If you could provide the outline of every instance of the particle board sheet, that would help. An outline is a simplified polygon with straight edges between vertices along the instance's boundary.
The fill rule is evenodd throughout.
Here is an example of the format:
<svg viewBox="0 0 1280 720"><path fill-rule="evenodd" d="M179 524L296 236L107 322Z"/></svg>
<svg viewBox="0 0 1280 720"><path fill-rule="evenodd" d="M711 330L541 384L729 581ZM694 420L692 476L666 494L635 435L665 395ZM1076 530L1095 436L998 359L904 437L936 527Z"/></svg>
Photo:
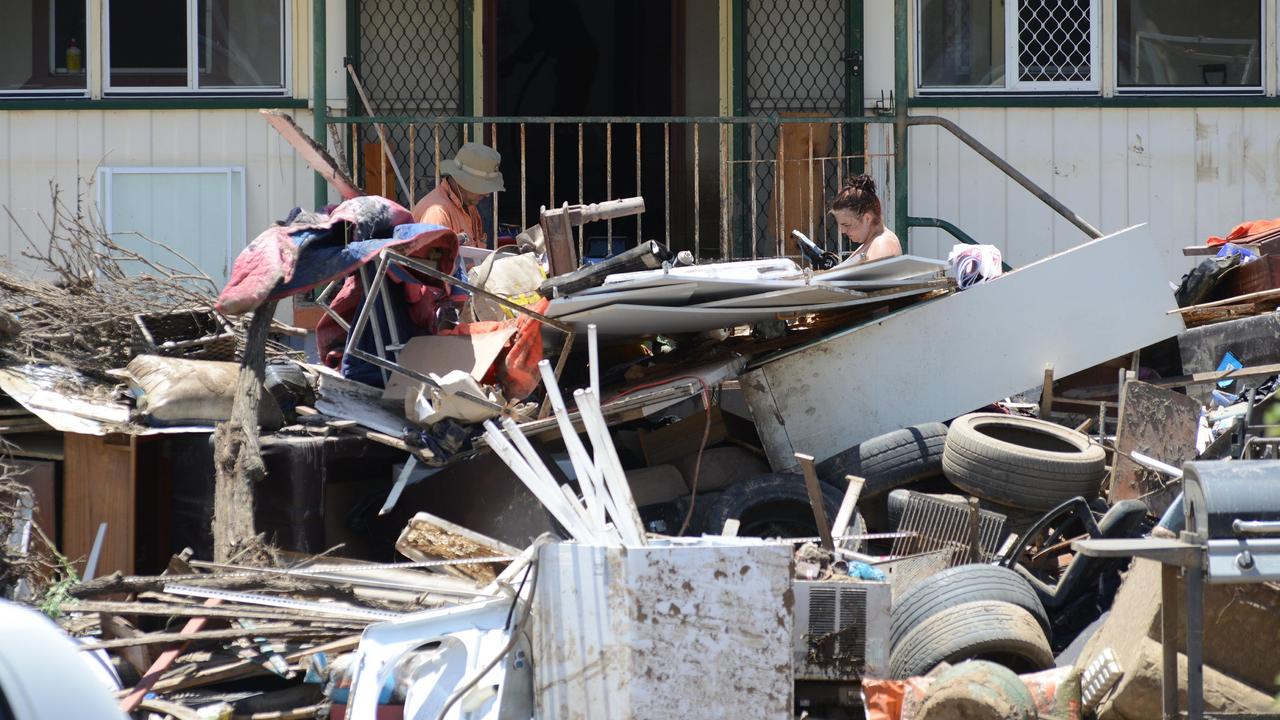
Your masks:
<svg viewBox="0 0 1280 720"><path fill-rule="evenodd" d="M741 378L741 385L774 471L794 467L794 452L810 453L819 461L875 436L921 422L945 421L1041 383L1046 362L1064 376L1178 334L1184 329L1180 317L1166 313L1175 306L1160 252L1146 225L1138 225L1084 244L1013 271L995 280L931 302L914 305L873 321L757 361Z"/></svg>
<svg viewBox="0 0 1280 720"><path fill-rule="evenodd" d="M1108 486L1108 498L1111 503L1125 499L1141 499L1146 503L1152 515L1160 517L1180 492L1182 484L1143 469L1129 454L1135 451L1175 467L1181 467L1183 462L1195 458L1201 404L1184 394L1135 380L1126 381L1119 407L1120 418L1115 440L1116 451Z"/></svg>

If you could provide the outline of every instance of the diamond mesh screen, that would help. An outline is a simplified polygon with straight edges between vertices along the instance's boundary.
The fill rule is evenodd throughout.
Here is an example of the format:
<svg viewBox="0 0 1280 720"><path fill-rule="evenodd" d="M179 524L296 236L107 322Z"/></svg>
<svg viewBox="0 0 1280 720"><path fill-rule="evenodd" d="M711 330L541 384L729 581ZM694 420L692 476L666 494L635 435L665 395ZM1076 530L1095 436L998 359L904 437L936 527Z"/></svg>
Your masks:
<svg viewBox="0 0 1280 720"><path fill-rule="evenodd" d="M846 89L850 63L847 57L847 0L745 0L744 21L746 115L844 115L850 110ZM844 148L849 148L849 130L842 126L818 126L817 136L811 140L806 129L796 126L788 132L790 139L779 158L783 137L782 125L762 124L747 142L754 147L754 162L748 174L756 193L755 208L738 216L748 218L748 225L739 230L749 236L755 223L757 253L771 255L780 247L788 253L785 242L801 206L808 208L796 229L809 234L809 217L816 217L827 198L837 190L839 179L844 176L836 161L837 133L844 133ZM825 228L815 223L815 241L835 248L835 225L828 222ZM778 162L786 163L787 168L779 194ZM750 195L737 200L743 210L750 204ZM811 171L809 156L815 157Z"/></svg>
<svg viewBox="0 0 1280 720"><path fill-rule="evenodd" d="M359 108L358 98L353 98L352 114L451 116L460 114L460 99L462 94L460 52L461 4L458 0L359 0L358 65L359 74L372 108ZM416 197L421 197L435 185L437 141L441 160L451 158L462 142L460 125L417 126L411 131L404 123L385 126L387 141ZM362 125L361 143L378 143L376 129ZM361 150L355 152L364 163ZM401 203L407 200L397 191Z"/></svg>
<svg viewBox="0 0 1280 720"><path fill-rule="evenodd" d="M1018 77L1021 82L1087 82L1092 80L1091 49L1092 35L1091 0L1049 0L1031 1L1025 0L1018 4Z"/></svg>

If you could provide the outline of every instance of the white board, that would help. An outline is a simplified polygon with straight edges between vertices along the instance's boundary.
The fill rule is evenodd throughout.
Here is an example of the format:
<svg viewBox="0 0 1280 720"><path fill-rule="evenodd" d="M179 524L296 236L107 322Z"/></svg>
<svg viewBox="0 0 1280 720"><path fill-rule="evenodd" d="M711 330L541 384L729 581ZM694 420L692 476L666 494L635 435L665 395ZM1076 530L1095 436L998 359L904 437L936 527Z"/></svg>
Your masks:
<svg viewBox="0 0 1280 720"><path fill-rule="evenodd" d="M746 308L788 306L844 302L864 297L864 293L857 292L828 285L809 285L801 287L790 288L729 298L703 303L699 307L716 308Z"/></svg>
<svg viewBox="0 0 1280 720"><path fill-rule="evenodd" d="M1062 377L1182 332L1182 319L1165 313L1175 307L1159 249L1144 224L1084 244L965 291L901 310L881 319L763 360L741 378L742 387L774 471L794 467L794 452L805 452L822 460L872 437L917 423L945 421L1041 383L1046 362Z"/></svg>
<svg viewBox="0 0 1280 720"><path fill-rule="evenodd" d="M546 312L547 317L557 318L601 306L616 303L648 304L657 305L679 305L688 302L693 295L696 285L691 282L678 282L670 284L663 284L647 287L617 289L609 292L590 294L580 294L552 300Z"/></svg>
<svg viewBox="0 0 1280 720"><path fill-rule="evenodd" d="M813 273L813 280L827 282L837 280L873 280L896 279L920 276L945 270L949 266L946 261L910 255L901 255L871 262L848 266L838 266L830 270ZM794 279L793 275L785 279Z"/></svg>

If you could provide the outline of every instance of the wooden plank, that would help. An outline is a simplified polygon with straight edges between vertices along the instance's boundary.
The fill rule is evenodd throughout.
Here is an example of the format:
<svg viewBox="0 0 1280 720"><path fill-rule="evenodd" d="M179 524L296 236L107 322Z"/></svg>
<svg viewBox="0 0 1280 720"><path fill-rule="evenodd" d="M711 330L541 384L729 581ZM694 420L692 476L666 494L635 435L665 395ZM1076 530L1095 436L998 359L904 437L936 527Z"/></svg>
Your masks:
<svg viewBox="0 0 1280 720"><path fill-rule="evenodd" d="M1140 499L1146 503L1151 513L1158 517L1167 509L1180 489L1178 485L1164 485L1152 483L1148 473L1130 457L1130 453L1138 452L1178 468L1183 462L1195 457L1200 404L1187 395L1136 380L1126 381L1120 401L1120 413L1115 442L1116 453L1108 483L1108 500L1112 503L1126 499Z"/></svg>
<svg viewBox="0 0 1280 720"><path fill-rule="evenodd" d="M109 523L96 573L103 575L118 571L127 574L134 574L136 549L136 509L135 442L133 438L119 435L93 436L68 433L64 440L63 551L68 557L78 562L86 559L92 547L100 522Z"/></svg>
<svg viewBox="0 0 1280 720"><path fill-rule="evenodd" d="M1167 314L1179 314L1201 309L1230 305L1238 305L1252 301L1257 302L1265 299L1280 298L1280 287L1233 297L1170 310Z"/></svg>
<svg viewBox="0 0 1280 720"><path fill-rule="evenodd" d="M357 197L363 194L319 141L312 138L287 114L271 110L259 110L262 116L294 149L304 162L323 177L339 194L344 200ZM394 197L394 174L391 175L387 192L381 193L385 196ZM391 173L389 165L386 170ZM381 148L376 151L381 154Z"/></svg>
<svg viewBox="0 0 1280 720"><path fill-rule="evenodd" d="M822 547L828 551L834 551L835 547L831 527L826 514L825 501L815 469L813 456L802 453L796 453L795 457L801 467L809 499L821 540Z"/></svg>

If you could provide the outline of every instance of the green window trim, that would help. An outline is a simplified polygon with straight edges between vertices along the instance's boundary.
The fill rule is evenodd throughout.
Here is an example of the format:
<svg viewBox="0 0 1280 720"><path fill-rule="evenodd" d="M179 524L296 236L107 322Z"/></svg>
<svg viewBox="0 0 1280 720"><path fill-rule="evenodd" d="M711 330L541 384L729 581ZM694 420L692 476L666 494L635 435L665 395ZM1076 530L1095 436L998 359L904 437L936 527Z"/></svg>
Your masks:
<svg viewBox="0 0 1280 720"><path fill-rule="evenodd" d="M1111 97L1046 95L1024 96L918 96L910 98L908 106L914 108L1138 108L1195 108L1280 107L1280 98L1257 95L1180 95L1128 95Z"/></svg>
<svg viewBox="0 0 1280 720"><path fill-rule="evenodd" d="M305 99L274 97L245 98L239 97L108 98L104 99L76 98L21 98L5 99L0 96L0 111L41 110L156 110L229 109L299 109L311 107L309 101Z"/></svg>

